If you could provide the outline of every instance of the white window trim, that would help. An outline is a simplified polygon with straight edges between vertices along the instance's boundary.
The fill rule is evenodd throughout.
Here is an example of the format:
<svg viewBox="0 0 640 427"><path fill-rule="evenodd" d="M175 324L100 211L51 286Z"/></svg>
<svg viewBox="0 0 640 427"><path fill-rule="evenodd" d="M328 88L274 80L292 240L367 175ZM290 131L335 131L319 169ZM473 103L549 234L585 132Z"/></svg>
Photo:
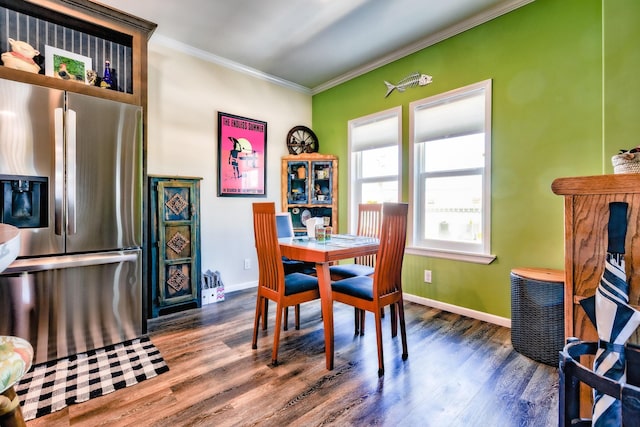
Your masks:
<svg viewBox="0 0 640 427"><path fill-rule="evenodd" d="M354 119L348 121L348 189L347 193L348 201L348 233L356 234L358 204L354 200L355 195L352 189L352 183L354 182L357 165L354 165L352 159L352 131L353 127L382 119L386 117L396 116L398 120L397 140L398 152L398 198L401 198L402 190L402 105L392 108ZM375 181L382 181L385 179L378 179Z"/></svg>
<svg viewBox="0 0 640 427"><path fill-rule="evenodd" d="M411 102L409 106L409 134L409 200L412 207L409 211L408 233L410 237L408 246L406 250L408 254L476 263L488 265L498 257L491 252L491 144L492 79L483 81L452 90L448 92ZM414 116L413 112L418 105L439 101L440 99L453 97L477 89L485 89L485 155L484 178L484 194L488 196L483 198L483 217L487 218L482 225L484 240L483 253L476 253L414 246L415 232L414 210L415 202L415 173L414 169L415 131Z"/></svg>
<svg viewBox="0 0 640 427"><path fill-rule="evenodd" d="M493 262L497 257L496 255L488 254L489 255L474 253L462 252L447 250L428 249L421 247L407 246L405 253L412 255L424 256L428 257L475 263L487 265Z"/></svg>

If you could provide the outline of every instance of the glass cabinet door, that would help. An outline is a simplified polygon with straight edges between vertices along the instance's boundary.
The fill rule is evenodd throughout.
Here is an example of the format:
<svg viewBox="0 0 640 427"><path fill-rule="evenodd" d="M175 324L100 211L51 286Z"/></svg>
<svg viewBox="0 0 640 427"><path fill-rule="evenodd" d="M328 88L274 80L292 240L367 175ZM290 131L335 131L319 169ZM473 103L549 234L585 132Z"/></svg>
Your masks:
<svg viewBox="0 0 640 427"><path fill-rule="evenodd" d="M295 155L291 154L282 157L281 166L281 208L284 213L290 211L295 235L307 235L306 223L309 218L322 218L326 226L331 225L336 231L338 226L338 200L337 183L338 161L337 156L313 153Z"/></svg>
<svg viewBox="0 0 640 427"><path fill-rule="evenodd" d="M312 172L311 199L313 204L332 204L332 176L333 174L331 161L311 161L311 168Z"/></svg>
<svg viewBox="0 0 640 427"><path fill-rule="evenodd" d="M309 203L308 192L308 162L300 161L292 161L288 163L288 204L304 204Z"/></svg>

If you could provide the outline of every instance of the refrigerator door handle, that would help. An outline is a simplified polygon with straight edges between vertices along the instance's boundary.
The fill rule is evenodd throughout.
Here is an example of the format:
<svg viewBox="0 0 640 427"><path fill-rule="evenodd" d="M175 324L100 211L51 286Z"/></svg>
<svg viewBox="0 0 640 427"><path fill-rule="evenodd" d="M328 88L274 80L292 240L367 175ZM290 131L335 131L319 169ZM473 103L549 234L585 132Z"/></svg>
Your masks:
<svg viewBox="0 0 640 427"><path fill-rule="evenodd" d="M54 208L54 227L56 235L63 235L63 220L64 198L64 112L62 108L56 108L54 111L54 146L55 150L54 159Z"/></svg>
<svg viewBox="0 0 640 427"><path fill-rule="evenodd" d="M34 272L76 267L80 267L103 264L112 264L138 260L139 254L139 250L134 250L130 251L110 252L104 252L80 255L67 255L41 258L17 259L4 270L2 274L30 273Z"/></svg>
<svg viewBox="0 0 640 427"><path fill-rule="evenodd" d="M67 181L67 234L76 234L76 111L69 109L67 110L66 131L67 148L66 155Z"/></svg>

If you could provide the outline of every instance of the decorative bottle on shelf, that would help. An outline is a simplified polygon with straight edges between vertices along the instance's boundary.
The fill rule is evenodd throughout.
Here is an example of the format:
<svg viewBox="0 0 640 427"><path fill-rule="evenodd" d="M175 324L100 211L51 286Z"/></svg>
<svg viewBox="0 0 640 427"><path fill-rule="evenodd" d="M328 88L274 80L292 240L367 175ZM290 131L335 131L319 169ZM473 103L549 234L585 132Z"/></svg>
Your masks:
<svg viewBox="0 0 640 427"><path fill-rule="evenodd" d="M100 86L103 88L111 89L113 85L113 82L111 74L110 61L106 60L108 61L105 61L105 66L104 73Z"/></svg>

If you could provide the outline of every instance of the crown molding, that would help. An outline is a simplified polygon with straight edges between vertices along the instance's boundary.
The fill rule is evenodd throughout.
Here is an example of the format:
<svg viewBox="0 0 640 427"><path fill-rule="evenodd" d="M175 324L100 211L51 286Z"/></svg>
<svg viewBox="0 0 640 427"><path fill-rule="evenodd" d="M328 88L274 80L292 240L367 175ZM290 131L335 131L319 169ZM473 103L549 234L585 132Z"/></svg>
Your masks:
<svg viewBox="0 0 640 427"><path fill-rule="evenodd" d="M155 44L172 49L221 66L263 80L306 94L311 94L311 89L297 84L284 79L279 78L261 71L230 60L205 51L161 35L156 34L151 37L150 44Z"/></svg>
<svg viewBox="0 0 640 427"><path fill-rule="evenodd" d="M216 55L161 35L155 34L151 37L150 44L156 44L173 49L209 62L285 87L304 94L315 95L388 64L424 49L510 12L535 1L536 0L514 0L499 5L486 11L420 40L394 52L339 76L313 88L306 87Z"/></svg>
<svg viewBox="0 0 640 427"><path fill-rule="evenodd" d="M502 4L441 31L418 41L356 69L350 71L338 77L311 89L311 93L315 95L357 77L414 53L480 25L519 8L535 1L536 0L514 0L506 4Z"/></svg>

